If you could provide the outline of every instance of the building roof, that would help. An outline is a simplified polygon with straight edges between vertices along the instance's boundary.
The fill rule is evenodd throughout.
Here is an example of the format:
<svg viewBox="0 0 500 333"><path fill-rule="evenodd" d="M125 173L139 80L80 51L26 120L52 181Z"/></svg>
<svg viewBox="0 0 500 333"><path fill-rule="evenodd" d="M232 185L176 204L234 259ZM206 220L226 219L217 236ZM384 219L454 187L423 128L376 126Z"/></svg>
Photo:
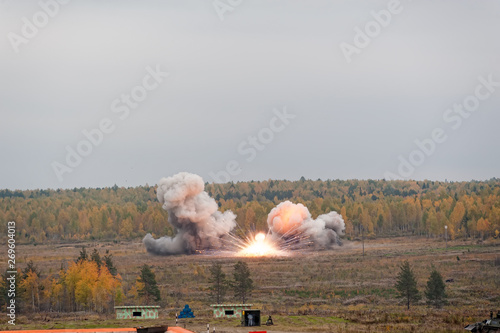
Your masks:
<svg viewBox="0 0 500 333"><path fill-rule="evenodd" d="M147 305L141 306L143 305L140 305L136 306L116 306L113 308L118 309L132 309L141 308L141 309L148 308L160 308L160 306L156 305Z"/></svg>
<svg viewBox="0 0 500 333"><path fill-rule="evenodd" d="M211 307L249 307L253 306L253 304L212 304Z"/></svg>

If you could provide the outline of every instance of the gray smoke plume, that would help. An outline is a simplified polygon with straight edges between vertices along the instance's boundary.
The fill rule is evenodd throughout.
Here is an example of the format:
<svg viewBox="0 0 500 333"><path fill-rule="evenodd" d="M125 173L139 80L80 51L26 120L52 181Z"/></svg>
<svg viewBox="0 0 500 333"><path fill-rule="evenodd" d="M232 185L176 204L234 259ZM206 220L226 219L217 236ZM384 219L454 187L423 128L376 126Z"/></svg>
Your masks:
<svg viewBox="0 0 500 333"><path fill-rule="evenodd" d="M341 215L334 211L327 214L320 215L316 220L312 219L310 212L303 204L295 204L289 201L285 201L272 209L268 216L267 222L269 229L274 236L287 239L296 237L299 238L307 237L318 249L323 248L327 248L333 245L342 245L340 236L344 235L345 228L345 224Z"/></svg>
<svg viewBox="0 0 500 333"><path fill-rule="evenodd" d="M161 179L158 185L157 198L162 204L162 208L168 212L168 220L178 233L173 238L165 236L155 240L150 233L144 237L143 242L148 252L160 255L170 255L188 253L193 253L198 250L211 249L216 249L221 247L222 238L230 232L236 225L235 214L230 211L222 213L218 210L218 206L214 199L210 197L204 189L203 179L197 175L185 172L181 172L171 177Z"/></svg>

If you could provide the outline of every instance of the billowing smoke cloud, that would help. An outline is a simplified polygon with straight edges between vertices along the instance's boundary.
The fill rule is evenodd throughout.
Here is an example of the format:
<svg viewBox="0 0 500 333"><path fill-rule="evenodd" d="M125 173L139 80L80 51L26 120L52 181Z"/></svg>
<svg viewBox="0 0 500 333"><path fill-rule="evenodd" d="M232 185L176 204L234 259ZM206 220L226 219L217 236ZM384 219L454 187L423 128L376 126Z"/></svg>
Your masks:
<svg viewBox="0 0 500 333"><path fill-rule="evenodd" d="M289 201L285 201L272 209L268 216L267 222L269 229L273 235L285 238L302 237L306 237L318 248L325 248L334 245L341 245L340 236L344 235L345 225L344 221L341 215L334 211L327 214L320 215L316 220L312 219L310 212L303 204L295 204Z"/></svg>
<svg viewBox="0 0 500 333"><path fill-rule="evenodd" d="M236 225L235 214L230 211L222 213L218 210L218 206L214 199L210 197L204 189L203 179L197 175L183 172L170 177L161 179L158 185L157 198L168 213L168 220L178 233L173 237L162 237L155 240L150 233L144 237L143 242L148 252L161 255L169 255L187 253L193 253L197 250L220 248L223 236L227 235Z"/></svg>

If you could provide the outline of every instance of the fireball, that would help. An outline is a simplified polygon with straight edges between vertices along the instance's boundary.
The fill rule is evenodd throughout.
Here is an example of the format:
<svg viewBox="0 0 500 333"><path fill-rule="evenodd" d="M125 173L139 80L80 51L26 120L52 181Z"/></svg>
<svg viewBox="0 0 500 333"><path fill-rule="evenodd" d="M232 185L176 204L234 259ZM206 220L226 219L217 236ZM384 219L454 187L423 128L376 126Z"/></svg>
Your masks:
<svg viewBox="0 0 500 333"><path fill-rule="evenodd" d="M300 233L300 229L304 222L311 219L311 215L307 208L301 204L295 204L289 201L286 201L281 203L276 207L272 209L268 216L268 220L267 221L269 229L274 233L289 236Z"/></svg>
<svg viewBox="0 0 500 333"><path fill-rule="evenodd" d="M283 254L269 238L268 240L264 233L258 233L255 237L242 247L242 249L238 252L238 256L256 257L267 256L278 256Z"/></svg>

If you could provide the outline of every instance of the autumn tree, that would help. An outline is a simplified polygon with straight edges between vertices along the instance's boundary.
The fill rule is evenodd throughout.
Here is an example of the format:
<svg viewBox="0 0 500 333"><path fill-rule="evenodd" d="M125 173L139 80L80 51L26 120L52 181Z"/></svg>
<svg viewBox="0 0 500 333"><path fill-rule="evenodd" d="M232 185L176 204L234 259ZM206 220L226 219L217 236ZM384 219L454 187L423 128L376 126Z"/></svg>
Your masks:
<svg viewBox="0 0 500 333"><path fill-rule="evenodd" d="M40 286L41 288L40 279L41 273L39 269L35 265L31 259L27 265L23 272L21 277L20 288L24 290L26 296L30 301L32 305L32 310L35 311L39 310L40 300Z"/></svg>
<svg viewBox="0 0 500 333"><path fill-rule="evenodd" d="M117 278L110 273L106 266L102 266L99 272L98 278L95 283L92 289L92 294L94 307L95 311L100 313L104 312L107 305L109 303L112 301L114 306L115 301L121 299L121 284L119 280L119 277Z"/></svg>
<svg viewBox="0 0 500 333"><path fill-rule="evenodd" d="M396 285L395 286L398 292L398 297L405 299L408 311L410 308L410 303L417 302L421 297L419 292L417 288L417 281L408 261L406 259L400 266L400 272L398 273Z"/></svg>
<svg viewBox="0 0 500 333"><path fill-rule="evenodd" d="M476 227L477 231L481 233L481 238L484 239L485 234L487 234L489 230L490 226L489 222L487 219L481 218L477 221L477 225Z"/></svg>
<svg viewBox="0 0 500 333"><path fill-rule="evenodd" d="M72 262L64 273L62 279L64 285L67 289L68 295L72 310L82 309L100 312L105 312L107 308L111 308L108 304L112 301L114 302L117 297L121 295L121 278L118 274L116 277L111 274L106 266L102 265L100 269L95 261L83 260L76 262Z"/></svg>
<svg viewBox="0 0 500 333"><path fill-rule="evenodd" d="M75 286L75 301L81 306L85 309L92 310L94 303L93 304L94 298L94 289L99 277L99 270L96 263L92 261L81 261L77 264L78 268L78 279Z"/></svg>
<svg viewBox="0 0 500 333"><path fill-rule="evenodd" d="M141 298L140 291L143 290L145 284L140 281L140 277L137 277L137 278L134 284L133 284L128 292L128 294L132 296L135 301L139 302Z"/></svg>
<svg viewBox="0 0 500 333"><path fill-rule="evenodd" d="M451 239L454 239L461 229L462 225L462 222L466 212L464 204L462 202L458 202L455 206L449 217L450 227L450 235Z"/></svg>
<svg viewBox="0 0 500 333"><path fill-rule="evenodd" d="M51 275L46 278L45 283L44 292L43 290L44 297L48 300L49 312L54 310L58 312L62 310L64 291L64 286L62 282L62 278L61 277L58 279Z"/></svg>
<svg viewBox="0 0 500 333"><path fill-rule="evenodd" d="M133 226L131 218L124 218L120 224L119 230L119 234L125 238L130 238L132 235L133 230Z"/></svg>
<svg viewBox="0 0 500 333"><path fill-rule="evenodd" d="M352 222L348 219L347 214L346 207L344 206L342 206L340 213L340 214L344 220L345 224L345 231L346 235L351 236L352 236L353 232L353 227Z"/></svg>
<svg viewBox="0 0 500 333"><path fill-rule="evenodd" d="M40 299L39 294L39 283L40 283L38 275L33 271L29 271L26 275L22 280L20 284L20 288L24 289L27 297L30 299L32 306L32 310L35 311L39 310Z"/></svg>

